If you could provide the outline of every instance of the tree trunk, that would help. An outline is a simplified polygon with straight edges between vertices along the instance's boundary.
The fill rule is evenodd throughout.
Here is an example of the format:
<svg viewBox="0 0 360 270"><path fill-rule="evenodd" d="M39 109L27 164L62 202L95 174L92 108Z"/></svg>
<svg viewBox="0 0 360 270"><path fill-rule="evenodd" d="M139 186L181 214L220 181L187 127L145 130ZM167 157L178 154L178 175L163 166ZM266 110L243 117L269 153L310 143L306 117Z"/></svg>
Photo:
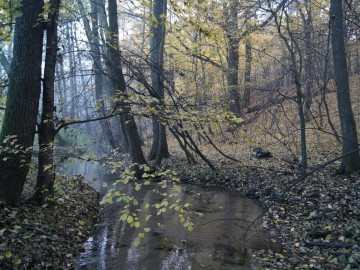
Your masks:
<svg viewBox="0 0 360 270"><path fill-rule="evenodd" d="M238 29L238 16L239 0L230 0L228 5L225 7L225 11L228 17L225 28L228 41L228 50L227 61L228 65L227 78L227 83L229 98L229 102L230 110L237 116L241 115L240 101L239 84L238 71L239 73L239 47L240 41Z"/></svg>
<svg viewBox="0 0 360 270"><path fill-rule="evenodd" d="M250 98L251 92L250 93L251 86L250 88L251 79L252 59L252 46L250 41L247 41L245 45L245 62L244 81L244 86L243 103L243 107L248 107L250 104Z"/></svg>
<svg viewBox="0 0 360 270"><path fill-rule="evenodd" d="M72 34L72 23L74 22L69 22L66 27L67 33L67 49L69 53L69 67L70 69L69 73L70 85L71 101L70 118L73 120L77 118L78 118L77 111L77 102L78 96L77 98L78 93L76 77L77 70L77 66L74 51L74 38Z"/></svg>
<svg viewBox="0 0 360 270"><path fill-rule="evenodd" d="M55 112L54 99L55 71L57 54L58 42L57 32L59 8L60 8L60 0L52 0L51 2L46 29L47 34L45 64L43 86L42 109L41 122L38 129L39 145L38 168L37 182L35 189L34 200L40 204L44 204L53 196L53 184L55 179L54 156L53 150L55 133L54 124L54 110Z"/></svg>
<svg viewBox="0 0 360 270"><path fill-rule="evenodd" d="M126 84L122 69L121 53L119 49L119 41L117 9L117 0L108 0L108 6L109 26L111 42L108 46L109 52L109 58L111 65L109 65L110 77L115 89L118 91L119 99L116 103L116 108L123 113L122 117L125 124L126 135L129 142L129 150L137 177L141 178L143 172L141 165L147 164L146 160L145 160L141 146L141 140L137 128L134 116L131 113L131 105L126 100L127 96L126 89Z"/></svg>
<svg viewBox="0 0 360 270"><path fill-rule="evenodd" d="M305 12L300 9L300 13L304 26L304 30L305 36L304 34L305 48L305 59L304 63L305 73L305 104L304 108L305 122L309 122L310 120L312 100L313 90L312 92L314 78L313 71L314 73L313 66L313 48L312 43L313 35L312 14L311 3L309 3L309 0L306 0L304 4Z"/></svg>
<svg viewBox="0 0 360 270"><path fill-rule="evenodd" d="M31 149L34 139L41 87L41 71L43 40L43 26L39 20L43 11L43 0L23 0L21 8L22 16L16 18L15 26L13 56L10 70L9 83L9 89L7 99L7 104L2 129L0 135L0 142L5 151L0 154L0 199L5 201L10 205L18 205L31 160Z"/></svg>
<svg viewBox="0 0 360 270"><path fill-rule="evenodd" d="M158 102L154 106L161 110L164 106L164 65L163 61L164 55L165 31L165 24L167 12L167 0L154 0L152 8L152 16L153 20L150 31L152 33L150 43L151 69L151 79L153 92L149 92ZM160 164L163 158L169 157L166 135L166 127L157 119L153 119L153 144L149 155L149 159L155 159L155 164Z"/></svg>
<svg viewBox="0 0 360 270"><path fill-rule="evenodd" d="M334 65L335 81L337 89L337 93L338 107L341 125L343 149L342 148L343 155L359 148L357 134L356 125L351 105L350 89L349 84L349 77L347 67L344 36L343 13L342 0L331 0L330 14L331 18L330 19L332 30L332 42ZM342 163L339 169L339 173L344 174L350 174L354 171L360 169L360 157L358 152L356 152L343 158Z"/></svg>
<svg viewBox="0 0 360 270"><path fill-rule="evenodd" d="M69 117L68 112L68 104L67 89L67 85L65 77L64 64L65 63L59 63L59 72L62 83L63 103L62 107L63 109L63 113L64 117L63 118Z"/></svg>

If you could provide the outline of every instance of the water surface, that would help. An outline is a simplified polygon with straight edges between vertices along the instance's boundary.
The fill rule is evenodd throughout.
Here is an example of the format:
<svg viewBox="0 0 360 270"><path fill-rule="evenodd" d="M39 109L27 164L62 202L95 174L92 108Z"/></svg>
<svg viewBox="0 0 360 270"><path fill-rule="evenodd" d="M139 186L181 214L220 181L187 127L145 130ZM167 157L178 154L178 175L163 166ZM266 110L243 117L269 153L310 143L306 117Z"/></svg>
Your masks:
<svg viewBox="0 0 360 270"><path fill-rule="evenodd" d="M119 220L125 204L119 203L105 206L97 225L93 236L88 239L85 250L79 259L77 269L98 269L102 270L119 269L133 270L174 269L251 269L248 253L248 248L256 249L267 246L268 240L265 234L257 230L256 226L251 223L263 211L256 201L242 196L235 192L200 187L192 185L169 185L164 191L172 196L168 200L170 206L179 198L183 204L188 203L185 208L189 214L183 216L194 223L193 231L189 232L179 220L179 212L171 209L160 215L156 214L157 209L153 207L148 208L144 206L159 203L165 198L156 192L162 189L156 184L142 187L140 191L136 191L133 185L129 184L120 188L121 192L135 197L139 202L138 207L133 207L131 211L138 211L141 225L140 229L130 228L129 223ZM102 194L106 193L107 189L113 188L111 184L116 180L116 176L107 173L105 169L97 167L87 162L70 161L62 168L72 174L86 175L88 179L95 179L92 183L93 187ZM132 244L144 228L150 228L149 232L145 234L140 244L136 248ZM108 183L108 188L102 188L103 181ZM146 220L147 215L151 215L150 219Z"/></svg>

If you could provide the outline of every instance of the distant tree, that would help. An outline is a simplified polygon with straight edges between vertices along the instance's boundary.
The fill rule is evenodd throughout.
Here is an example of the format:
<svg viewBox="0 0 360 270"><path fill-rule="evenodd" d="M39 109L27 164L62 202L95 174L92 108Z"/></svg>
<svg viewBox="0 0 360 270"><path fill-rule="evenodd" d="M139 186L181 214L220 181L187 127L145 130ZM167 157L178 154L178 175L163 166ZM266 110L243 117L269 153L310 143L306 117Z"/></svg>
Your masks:
<svg viewBox="0 0 360 270"><path fill-rule="evenodd" d="M295 31L292 28L290 16L289 12L292 9L288 7L284 7L280 13L281 14L277 14L273 13L274 16L274 20L279 36L283 42L289 55L290 59L291 66L289 71L293 77L296 89L296 102L298 110L298 114L300 123L301 158L301 162L299 170L300 175L303 176L306 174L307 162L307 152L306 129L306 125L304 109L304 101L302 89L303 53L299 45L299 40L296 39ZM271 7L271 2L268 0L269 8Z"/></svg>
<svg viewBox="0 0 360 270"><path fill-rule="evenodd" d="M245 46L245 61L244 80L244 92L242 100L242 103L243 107L247 107L250 105L251 99L251 89L250 85L251 81L252 59L252 45L250 40L247 40Z"/></svg>
<svg viewBox="0 0 360 270"><path fill-rule="evenodd" d="M340 118L342 137L342 151L344 155L359 148L356 125L352 109L351 102L347 61L345 47L345 33L343 21L343 0L331 0L330 15L330 20L332 31L332 45L334 64L335 81L337 90L338 109ZM358 152L355 152L343 158L339 171L340 174L349 174L356 170L360 170L360 157Z"/></svg>
<svg viewBox="0 0 360 270"><path fill-rule="evenodd" d="M299 8L299 12L303 23L304 34L305 50L304 66L305 72L305 97L304 99L305 103L304 110L305 118L306 122L310 121L310 114L311 114L310 110L312 102L313 90L314 73L313 54L313 28L312 9L312 5L309 0L305 0Z"/></svg>
<svg viewBox="0 0 360 270"><path fill-rule="evenodd" d="M104 69L101 56L102 54L100 48L101 48L99 30L99 5L98 1L91 1L91 21L88 19L84 5L81 1L78 1L78 5L84 26L84 29L89 43L90 49L90 54L93 62L94 82L95 94L97 105L97 113L99 117L105 117L106 113L104 84L105 85L103 73L104 73ZM109 143L114 149L121 147L117 139L114 135L110 123L109 119L106 119L99 122L105 135Z"/></svg>
<svg viewBox="0 0 360 270"><path fill-rule="evenodd" d="M0 199L5 201L10 205L18 205L31 160L31 149L34 140L37 114L41 89L41 71L43 40L43 32L42 15L44 2L41 0L23 0L20 9L22 15L17 18L15 24L13 55L11 65L9 77L9 88L4 119L0 135L0 139L2 150L0 154Z"/></svg>

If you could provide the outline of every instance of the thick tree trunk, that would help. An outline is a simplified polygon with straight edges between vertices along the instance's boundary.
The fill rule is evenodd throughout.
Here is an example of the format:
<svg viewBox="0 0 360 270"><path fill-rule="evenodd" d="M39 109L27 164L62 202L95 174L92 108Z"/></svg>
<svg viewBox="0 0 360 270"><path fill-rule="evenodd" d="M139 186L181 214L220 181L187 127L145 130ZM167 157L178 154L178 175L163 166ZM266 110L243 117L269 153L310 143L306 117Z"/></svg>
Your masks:
<svg viewBox="0 0 360 270"><path fill-rule="evenodd" d="M337 93L338 107L341 125L341 128L343 140L343 155L359 148L356 125L351 105L350 89L349 84L349 78L346 59L345 44L344 38L343 11L342 0L331 0L330 17L332 29L332 44L334 64L335 81L337 89ZM342 159L342 163L339 170L339 173L349 174L356 170L360 169L360 157L358 152L352 153L354 154L349 155Z"/></svg>
<svg viewBox="0 0 360 270"><path fill-rule="evenodd" d="M29 164L31 160L31 149L34 139L41 87L41 71L43 40L43 26L41 22L41 14L43 10L43 0L23 0L21 8L22 16L17 17L15 26L13 56L11 66L9 80L9 88L5 113L2 129L0 135L0 140L3 152L0 155L0 199L5 201L10 205L18 205L20 202L20 198L29 168Z"/></svg>
<svg viewBox="0 0 360 270"><path fill-rule="evenodd" d="M158 100L158 104L154 104L160 109L164 107L164 65L163 61L164 55L165 31L165 25L167 10L167 0L156 0L153 2L152 13L152 17L154 18L154 22L152 22L150 30L152 34L150 42L151 64L151 77L153 93L149 93ZM149 159L155 159L155 164L160 164L163 158L169 157L166 135L166 127L157 119L153 119L153 144L149 155Z"/></svg>
<svg viewBox="0 0 360 270"><path fill-rule="evenodd" d="M39 145L38 168L37 182L35 189L34 200L40 204L44 204L53 196L53 184L55 179L54 156L53 150L55 133L54 124L54 110L55 112L54 101L55 71L58 45L57 29L58 23L58 16L60 5L60 0L52 0L48 17L46 32L47 35L45 63L43 86L42 109L41 122L38 129Z"/></svg>

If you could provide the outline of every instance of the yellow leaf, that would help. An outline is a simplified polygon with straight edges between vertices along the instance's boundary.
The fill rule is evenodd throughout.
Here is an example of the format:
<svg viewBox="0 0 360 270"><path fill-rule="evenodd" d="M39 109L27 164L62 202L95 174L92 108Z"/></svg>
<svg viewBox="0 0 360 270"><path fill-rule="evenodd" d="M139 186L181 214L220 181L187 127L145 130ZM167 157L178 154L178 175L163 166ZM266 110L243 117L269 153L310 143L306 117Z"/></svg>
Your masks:
<svg viewBox="0 0 360 270"><path fill-rule="evenodd" d="M17 265L21 264L21 262L22 262L20 258L19 258L15 260L14 264Z"/></svg>
<svg viewBox="0 0 360 270"><path fill-rule="evenodd" d="M79 220L78 223L82 226L86 223L82 220Z"/></svg>
<svg viewBox="0 0 360 270"><path fill-rule="evenodd" d="M6 259L7 258L10 258L12 255L12 253L9 249L5 254Z"/></svg>
<svg viewBox="0 0 360 270"><path fill-rule="evenodd" d="M128 216L126 213L123 213L120 218L120 220L124 221L127 220Z"/></svg>
<svg viewBox="0 0 360 270"><path fill-rule="evenodd" d="M130 214L127 218L127 222L130 224L135 220L133 218Z"/></svg>

